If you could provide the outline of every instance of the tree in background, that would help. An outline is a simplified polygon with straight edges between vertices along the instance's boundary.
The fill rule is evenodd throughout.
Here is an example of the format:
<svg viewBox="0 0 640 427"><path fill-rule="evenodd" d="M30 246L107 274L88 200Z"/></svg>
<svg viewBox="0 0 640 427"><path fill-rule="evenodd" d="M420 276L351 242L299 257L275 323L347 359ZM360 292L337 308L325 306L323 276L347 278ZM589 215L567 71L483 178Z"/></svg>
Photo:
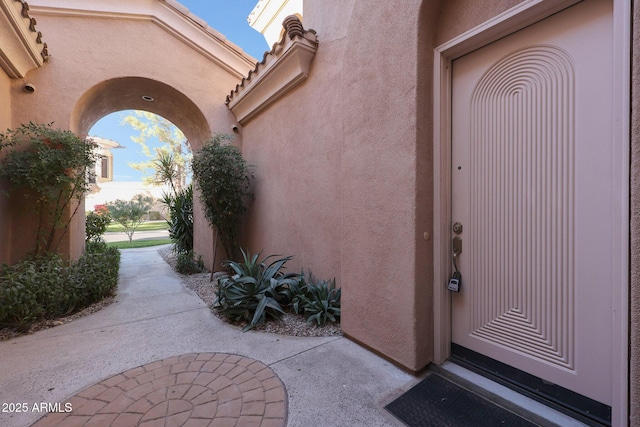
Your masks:
<svg viewBox="0 0 640 427"><path fill-rule="evenodd" d="M38 220L33 255L38 256L48 252L56 252L69 229L72 219L78 212L81 199L91 189L87 178L94 167L97 156L97 145L92 141L81 138L69 131L52 128L51 124L47 125L30 123L0 135L0 150L11 148L0 164L0 177L10 182L9 197L17 197L33 200L33 210L38 216Z"/></svg>
<svg viewBox="0 0 640 427"><path fill-rule="evenodd" d="M148 112L137 110L123 119L123 123L139 132L139 136L130 138L141 147L143 152L150 159L145 162L130 164L132 168L143 172L152 171L152 176L145 177L143 181L148 184L157 185L168 183L171 187L173 193L184 189L186 185L188 166L191 156L184 134L171 122L158 115ZM162 146L151 149L147 141L156 137Z"/></svg>
<svg viewBox="0 0 640 427"><path fill-rule="evenodd" d="M253 196L251 189L251 183L254 176L238 148L230 144L231 135L217 134L205 144L203 148L194 154L192 162L193 176L199 190L205 216L210 224L216 231L216 238L214 242L214 263L218 234L221 240L228 259L235 261L240 259L239 237L241 220L246 210L245 202Z"/></svg>
<svg viewBox="0 0 640 427"><path fill-rule="evenodd" d="M113 221L121 225L129 238L130 243L134 234L137 229L144 221L145 216L151 208L154 198L141 194L137 194L130 200L126 200L118 199L112 202L107 203L106 206Z"/></svg>

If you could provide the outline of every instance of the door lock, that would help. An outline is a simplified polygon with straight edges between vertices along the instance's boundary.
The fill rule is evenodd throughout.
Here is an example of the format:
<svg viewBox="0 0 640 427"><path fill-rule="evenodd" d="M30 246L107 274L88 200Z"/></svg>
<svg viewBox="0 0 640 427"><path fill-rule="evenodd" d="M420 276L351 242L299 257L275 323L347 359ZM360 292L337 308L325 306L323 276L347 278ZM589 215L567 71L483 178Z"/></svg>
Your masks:
<svg viewBox="0 0 640 427"><path fill-rule="evenodd" d="M455 222L452 227L452 231L456 234L461 234L463 230L463 227L461 223L457 222Z"/></svg>

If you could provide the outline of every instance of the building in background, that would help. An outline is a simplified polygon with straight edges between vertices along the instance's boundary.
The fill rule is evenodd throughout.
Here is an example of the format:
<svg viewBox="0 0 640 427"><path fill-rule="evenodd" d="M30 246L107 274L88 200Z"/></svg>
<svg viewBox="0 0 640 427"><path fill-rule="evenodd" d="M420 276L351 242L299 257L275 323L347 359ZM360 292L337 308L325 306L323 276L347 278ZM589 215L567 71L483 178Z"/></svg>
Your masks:
<svg viewBox="0 0 640 427"><path fill-rule="evenodd" d="M99 137L92 136L88 138L97 144L98 148L98 158L96 162L95 169L92 178L93 182L97 185L97 192L100 188L100 184L113 181L114 179L114 156L111 150L119 148L125 148L118 143L118 142Z"/></svg>
<svg viewBox="0 0 640 427"><path fill-rule="evenodd" d="M250 14L247 19L250 26L263 35L269 46L272 46L281 40L284 33L284 29L282 23L286 17L292 15L296 16L302 20L303 8L303 0L260 0Z"/></svg>
<svg viewBox="0 0 640 427"><path fill-rule="evenodd" d="M139 181L128 182L122 181L114 181L114 161L117 161L117 154L114 155L112 150L126 148L117 142L100 137L90 136L89 138L95 142L98 146L99 157L97 161L93 178L94 184L92 191L85 198L85 210L94 210L97 206L101 206L118 199L125 200L131 200L135 195L142 194L154 198L155 200L151 210L159 213L151 216L157 219L165 216L165 207L160 201L164 193L171 191L166 185L148 185Z"/></svg>

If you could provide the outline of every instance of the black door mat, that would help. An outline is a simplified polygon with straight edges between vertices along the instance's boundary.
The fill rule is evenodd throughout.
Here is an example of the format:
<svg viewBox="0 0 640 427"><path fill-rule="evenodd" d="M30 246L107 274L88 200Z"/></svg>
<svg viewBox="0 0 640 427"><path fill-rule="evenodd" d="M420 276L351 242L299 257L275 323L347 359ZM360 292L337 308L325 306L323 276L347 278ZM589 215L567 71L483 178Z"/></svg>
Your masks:
<svg viewBox="0 0 640 427"><path fill-rule="evenodd" d="M484 399L476 394L465 389L436 374L432 373L422 381L384 408L409 427L463 427L467 426L478 427L494 427L498 426L521 427L528 427L536 425L511 412Z"/></svg>

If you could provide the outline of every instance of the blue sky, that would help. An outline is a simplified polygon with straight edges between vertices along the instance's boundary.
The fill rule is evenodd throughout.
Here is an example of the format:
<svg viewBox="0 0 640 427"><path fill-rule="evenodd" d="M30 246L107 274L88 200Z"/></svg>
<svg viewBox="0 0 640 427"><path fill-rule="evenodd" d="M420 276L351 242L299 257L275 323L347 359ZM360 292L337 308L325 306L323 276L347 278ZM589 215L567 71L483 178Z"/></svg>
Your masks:
<svg viewBox="0 0 640 427"><path fill-rule="evenodd" d="M247 17L258 2L258 0L177 0L182 4L188 8L191 12L203 19L211 26L226 36L228 40L239 46L246 52L257 59L262 59L263 53L270 49L263 36L258 32L251 28L247 22Z"/></svg>
<svg viewBox="0 0 640 427"><path fill-rule="evenodd" d="M257 59L261 59L264 52L269 48L263 36L247 24L247 17L259 0L177 0L194 14L205 20L210 26L225 35L227 39L237 45L250 55ZM88 134L116 141L127 148L114 150L114 181L142 181L142 173L129 167L128 163L135 163L149 160L143 154L138 144L131 141L130 136L137 136L137 133L127 126L120 124L128 112L115 112L101 119L92 128ZM148 145L153 146L153 141L149 141Z"/></svg>

